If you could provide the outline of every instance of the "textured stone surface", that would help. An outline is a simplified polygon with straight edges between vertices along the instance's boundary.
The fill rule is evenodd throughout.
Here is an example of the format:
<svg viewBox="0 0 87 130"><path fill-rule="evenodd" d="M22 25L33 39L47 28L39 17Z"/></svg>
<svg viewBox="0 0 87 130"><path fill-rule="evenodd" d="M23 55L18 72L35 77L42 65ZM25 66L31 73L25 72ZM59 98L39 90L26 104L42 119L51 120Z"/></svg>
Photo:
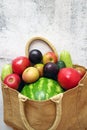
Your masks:
<svg viewBox="0 0 87 130"><path fill-rule="evenodd" d="M75 64L80 64L86 66L87 66L87 0L20 0L0 0L0 72L3 65L4 64L10 62L12 58L13 58L19 55L24 55L24 50L27 40L33 36L41 36L45 37L50 41L51 41L56 48L59 54L61 50L65 49L69 50L72 56L73 62ZM0 91L0 119L0 130L9 130L12 128L8 128L3 122L3 109L2 100L1 89Z"/></svg>

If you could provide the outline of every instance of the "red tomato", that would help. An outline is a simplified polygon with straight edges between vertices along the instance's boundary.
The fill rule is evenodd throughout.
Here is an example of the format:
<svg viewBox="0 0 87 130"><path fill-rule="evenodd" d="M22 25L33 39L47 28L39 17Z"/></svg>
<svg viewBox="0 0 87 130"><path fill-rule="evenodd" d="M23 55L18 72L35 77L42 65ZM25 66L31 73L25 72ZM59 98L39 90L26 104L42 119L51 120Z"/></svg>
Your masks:
<svg viewBox="0 0 87 130"><path fill-rule="evenodd" d="M30 62L28 58L24 56L18 56L20 57L16 57L16 58L12 60L12 66L13 72L18 74L21 75L26 68L30 66Z"/></svg>
<svg viewBox="0 0 87 130"><path fill-rule="evenodd" d="M63 88L67 90L72 88L75 87L76 87L76 86L80 80L81 78L80 74L73 68L64 68L59 71L57 79L60 84Z"/></svg>

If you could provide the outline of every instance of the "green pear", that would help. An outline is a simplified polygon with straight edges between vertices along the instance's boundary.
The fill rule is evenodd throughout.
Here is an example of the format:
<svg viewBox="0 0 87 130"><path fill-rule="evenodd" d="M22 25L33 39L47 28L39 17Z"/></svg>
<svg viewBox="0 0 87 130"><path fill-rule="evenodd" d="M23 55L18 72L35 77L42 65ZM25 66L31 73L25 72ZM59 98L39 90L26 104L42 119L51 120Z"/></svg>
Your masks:
<svg viewBox="0 0 87 130"><path fill-rule="evenodd" d="M38 69L40 77L44 76L43 75L43 70L44 64L40 63L38 63L33 66Z"/></svg>
<svg viewBox="0 0 87 130"><path fill-rule="evenodd" d="M73 67L72 60L71 56L69 52L65 50L63 50L62 52L61 50L60 56L60 60L64 62L67 68L68 67Z"/></svg>
<svg viewBox="0 0 87 130"><path fill-rule="evenodd" d="M11 64L5 64L2 69L1 74L1 80L3 81L7 75L12 74L13 73L12 66Z"/></svg>

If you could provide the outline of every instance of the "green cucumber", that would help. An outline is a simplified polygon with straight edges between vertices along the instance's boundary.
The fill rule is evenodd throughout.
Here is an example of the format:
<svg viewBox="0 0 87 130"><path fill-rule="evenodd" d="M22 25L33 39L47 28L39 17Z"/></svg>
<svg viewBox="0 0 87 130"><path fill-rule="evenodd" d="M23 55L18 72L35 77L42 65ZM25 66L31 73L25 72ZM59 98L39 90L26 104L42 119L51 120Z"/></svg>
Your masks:
<svg viewBox="0 0 87 130"><path fill-rule="evenodd" d="M65 50L63 50L62 52L61 50L60 56L60 60L64 61L64 62L67 68L68 67L73 67L72 60L71 56L69 52Z"/></svg>

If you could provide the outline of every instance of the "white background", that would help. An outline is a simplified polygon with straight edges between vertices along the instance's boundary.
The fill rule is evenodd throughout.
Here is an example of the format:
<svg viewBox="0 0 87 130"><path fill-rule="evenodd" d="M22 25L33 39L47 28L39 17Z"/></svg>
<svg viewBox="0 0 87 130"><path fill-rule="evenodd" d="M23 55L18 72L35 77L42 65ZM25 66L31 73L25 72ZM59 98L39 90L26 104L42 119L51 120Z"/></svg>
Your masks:
<svg viewBox="0 0 87 130"><path fill-rule="evenodd" d="M87 65L87 0L0 0L0 73L4 64L9 63L14 57L25 54L25 47L26 43L31 37L36 36L42 36L48 39L56 48L59 54L61 50L66 49L71 53L73 64L78 64L82 65L86 67ZM1 88L0 90L0 130L12 130L12 129L5 125L3 121L3 102Z"/></svg>

